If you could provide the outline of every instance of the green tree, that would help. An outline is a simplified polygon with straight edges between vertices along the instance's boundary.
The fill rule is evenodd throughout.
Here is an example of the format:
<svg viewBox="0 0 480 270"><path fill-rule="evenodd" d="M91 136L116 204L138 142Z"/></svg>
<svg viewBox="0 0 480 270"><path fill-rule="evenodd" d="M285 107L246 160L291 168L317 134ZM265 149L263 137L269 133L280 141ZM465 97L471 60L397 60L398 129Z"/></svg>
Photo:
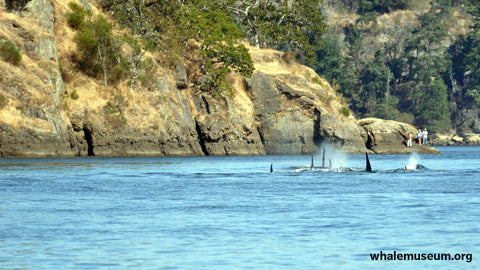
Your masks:
<svg viewBox="0 0 480 270"><path fill-rule="evenodd" d="M317 57L316 62L314 66L315 71L323 76L331 83L332 83L340 78L343 71L344 58L342 52L340 41L340 37L333 31L331 30L324 34L322 38L323 46L316 51Z"/></svg>
<svg viewBox="0 0 480 270"><path fill-rule="evenodd" d="M358 24L357 24L348 29L348 33L346 38L347 42L348 51L347 56L348 62L351 66L354 72L358 72L362 68L361 66L362 62L365 57L364 46L365 35L360 28Z"/></svg>
<svg viewBox="0 0 480 270"><path fill-rule="evenodd" d="M344 97L348 99L352 110L362 116L366 111L366 95L363 90L363 86L361 82L364 60L363 40L365 36L358 25L355 25L348 29L346 38L347 42L347 56L346 54L343 67L343 71L338 78L338 82L340 86L339 91Z"/></svg>
<svg viewBox="0 0 480 270"><path fill-rule="evenodd" d="M467 33L459 38L455 44L451 47L450 51L453 63L452 66L453 79L460 84L462 91L460 97L460 102L464 104L480 106L480 27L480 3L477 3L471 10L470 12L472 16L473 25Z"/></svg>
<svg viewBox="0 0 480 270"><path fill-rule="evenodd" d="M100 15L92 18L91 13L87 12L84 7L74 4L70 4L71 11L66 15L69 19L72 27L76 27L75 40L78 46L79 56L77 63L78 69L88 75L95 77L102 73L105 88L107 88L109 80L121 80L124 76L125 65L124 57L119 53L121 44L118 43L118 39L113 35L112 30L113 26L108 22L106 18Z"/></svg>
<svg viewBox="0 0 480 270"><path fill-rule="evenodd" d="M263 47L283 48L286 50L293 50L300 54L308 64L313 64L316 57L316 52L322 45L322 35L326 30L326 26L324 22L320 6L321 1L317 0L300 0L296 1L282 0L278 1L258 0L242 0L239 7L230 7L230 9L235 11L251 42L258 47Z"/></svg>
<svg viewBox="0 0 480 270"><path fill-rule="evenodd" d="M73 2L70 2L68 5L71 11L66 14L66 16L67 22L70 27L74 29L78 29L83 26L84 23L92 17L92 11L88 10L83 6Z"/></svg>
<svg viewBox="0 0 480 270"><path fill-rule="evenodd" d="M385 62L378 52L374 60L375 61L367 61L361 73L360 79L362 87L362 98L363 98L361 111L364 116L381 117L385 118L390 110L387 107L391 105L390 100L393 100L388 91L390 82L389 77L390 70L385 66Z"/></svg>
<svg viewBox="0 0 480 270"><path fill-rule="evenodd" d="M448 88L441 77L431 77L425 79L431 81L425 82L424 91L419 104L418 112L416 118L416 125L426 127L434 132L438 132L447 130L451 128L450 112L448 106Z"/></svg>
<svg viewBox="0 0 480 270"><path fill-rule="evenodd" d="M98 57L103 73L104 83L105 89L108 85L107 78L108 73L107 66L107 61L111 61L113 60L111 56L112 51L110 51L112 48L112 31L111 33L112 26L108 22L104 16L99 16L89 25L95 39Z"/></svg>
<svg viewBox="0 0 480 270"><path fill-rule="evenodd" d="M448 105L448 88L444 80L446 74L450 65L449 57L445 49L441 44L448 34L447 28L437 13L440 11L433 9L419 17L419 24L413 31L411 36L405 39L404 46L404 50L401 61L391 62L399 65L395 67L394 73L396 77L400 75L399 86L396 90L401 97L399 107L404 111L413 112L415 116L415 124L428 127L435 131L445 130L451 126L451 122L450 117L451 113Z"/></svg>
<svg viewBox="0 0 480 270"><path fill-rule="evenodd" d="M112 39L111 26L103 16L98 16L93 21L85 22L77 32L75 37L79 50L81 53L81 58L79 61L79 67L88 74L94 76L100 71L103 75L104 82L104 86L108 87L108 71L107 67L110 66L110 62L113 61L112 52Z"/></svg>
<svg viewBox="0 0 480 270"><path fill-rule="evenodd" d="M187 5L183 12L183 16L187 19L187 23L183 27L182 32L188 37L200 42L200 55L202 56L201 65L207 75L207 83L202 86L206 90L211 90L216 95L222 95L226 92L229 96L233 94L231 87L226 80L226 76L234 70L247 77L251 76L254 70L253 61L247 49L241 42L243 33L225 11L223 6L218 3L209 1L198 1L194 4Z"/></svg>
<svg viewBox="0 0 480 270"><path fill-rule="evenodd" d="M148 47L143 44L142 40L137 39L130 35L123 35L123 39L128 46L130 47L131 51L130 59L129 63L129 67L131 75L130 84L130 92L133 92L133 87L137 85L137 81L146 73L153 71L155 69L155 65L151 59L145 59L145 54L146 52L144 48Z"/></svg>
<svg viewBox="0 0 480 270"><path fill-rule="evenodd" d="M186 1L171 0L150 2L131 0L111 1L112 10L115 10L116 17L123 26L131 30L132 35L136 35L147 42L156 46L149 46L168 53L173 62L179 61L183 58L199 65L206 76L202 89L212 92L217 95L232 94L231 88L226 79L230 72L235 71L247 77L253 73L253 61L247 49L242 43L244 34L235 22L228 7L234 3L230 0L220 1L208 1L204 0ZM191 50L195 50L199 51L192 55Z"/></svg>

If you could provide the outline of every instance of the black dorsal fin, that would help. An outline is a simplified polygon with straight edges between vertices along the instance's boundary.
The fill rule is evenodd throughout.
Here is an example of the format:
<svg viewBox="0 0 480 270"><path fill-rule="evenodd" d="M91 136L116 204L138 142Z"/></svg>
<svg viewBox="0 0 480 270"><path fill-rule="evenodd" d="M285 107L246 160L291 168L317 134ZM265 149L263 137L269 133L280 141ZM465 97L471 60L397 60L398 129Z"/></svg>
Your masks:
<svg viewBox="0 0 480 270"><path fill-rule="evenodd" d="M366 170L364 171L368 172L372 172L372 170L368 155L368 153L366 153Z"/></svg>

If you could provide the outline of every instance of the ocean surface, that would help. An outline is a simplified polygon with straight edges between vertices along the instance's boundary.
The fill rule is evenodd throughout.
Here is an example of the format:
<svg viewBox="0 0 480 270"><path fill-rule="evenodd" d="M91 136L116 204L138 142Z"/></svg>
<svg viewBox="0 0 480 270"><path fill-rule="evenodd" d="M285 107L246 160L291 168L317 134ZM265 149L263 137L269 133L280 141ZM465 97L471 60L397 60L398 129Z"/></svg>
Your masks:
<svg viewBox="0 0 480 270"><path fill-rule="evenodd" d="M82 158L0 159L0 269L480 269L480 147L437 147L443 153L438 155L369 155L374 173L365 173L365 155L348 156L338 151L327 149L325 165L322 169L322 152L314 156L312 169L310 156L197 157L125 158ZM370 254L387 253L449 254L460 260L372 260ZM427 168L419 170L402 170L408 164L421 164ZM470 254L470 263L460 257Z"/></svg>

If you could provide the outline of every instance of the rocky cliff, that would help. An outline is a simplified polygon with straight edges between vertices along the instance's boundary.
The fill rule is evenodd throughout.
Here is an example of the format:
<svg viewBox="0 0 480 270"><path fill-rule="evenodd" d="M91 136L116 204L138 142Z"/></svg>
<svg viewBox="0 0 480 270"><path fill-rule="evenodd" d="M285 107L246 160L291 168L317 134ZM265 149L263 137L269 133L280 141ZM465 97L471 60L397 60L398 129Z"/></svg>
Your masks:
<svg viewBox="0 0 480 270"><path fill-rule="evenodd" d="M5 101L0 108L0 157L23 156L148 156L217 155L316 154L319 144L326 141L353 154L369 152L380 153L404 153L409 151L404 144L406 131L415 128L398 123L393 136L387 136L385 131L372 126L371 120L358 122L327 82L321 78L311 69L284 58L282 52L252 48L250 52L254 60L256 71L251 78L246 79L237 74L231 74L229 79L234 91L234 97L218 97L201 91L190 82L194 72L188 69L188 63L180 63L171 69L160 66L151 75L151 84L131 90L124 83L105 89L102 84L93 79L69 69L68 58L75 47L73 35L66 25L65 18L66 4L60 1L30 0L22 11L7 10L5 3L0 0L0 40L12 40L22 52L22 62L16 66L0 60L0 89ZM421 152L435 152L426 146ZM63 65L63 77L59 65Z"/></svg>
<svg viewBox="0 0 480 270"><path fill-rule="evenodd" d="M15 66L0 60L0 68L1 72L0 85L4 103L0 111L0 156L26 155L30 156L59 155L70 155L71 151L68 139L67 124L60 111L60 98L65 89L58 63L58 57L54 27L54 8L48 0L29 1L22 11L6 11L6 2L0 0L0 41L10 40L23 52L23 59L20 66Z"/></svg>

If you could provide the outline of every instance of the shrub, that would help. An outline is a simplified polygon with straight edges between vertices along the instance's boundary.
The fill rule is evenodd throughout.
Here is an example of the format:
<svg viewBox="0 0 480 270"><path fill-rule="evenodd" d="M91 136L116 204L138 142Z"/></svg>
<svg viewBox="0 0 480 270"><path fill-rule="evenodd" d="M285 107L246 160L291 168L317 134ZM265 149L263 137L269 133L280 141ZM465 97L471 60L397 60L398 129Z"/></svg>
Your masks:
<svg viewBox="0 0 480 270"><path fill-rule="evenodd" d="M314 76L311 81L313 81L311 82L318 85L322 85L323 83L321 79L319 77L315 76Z"/></svg>
<svg viewBox="0 0 480 270"><path fill-rule="evenodd" d="M339 109L339 113L347 117L350 116L350 111L348 107L347 106L343 106Z"/></svg>
<svg viewBox="0 0 480 270"><path fill-rule="evenodd" d="M8 103L8 99L2 94L0 94L0 109L4 108L7 104Z"/></svg>
<svg viewBox="0 0 480 270"><path fill-rule="evenodd" d="M117 83L121 81L125 78L128 77L129 69L129 63L127 58L120 54L119 57L120 63L113 62L109 63L111 64L108 68L109 72L109 76L108 79L109 83Z"/></svg>
<svg viewBox="0 0 480 270"><path fill-rule="evenodd" d="M22 57L21 53L14 43L10 41L5 41L1 43L0 48L0 57L5 61L10 63L14 65L18 65L21 61Z"/></svg>
<svg viewBox="0 0 480 270"><path fill-rule="evenodd" d="M76 100L79 98L78 92L75 90L74 89L70 95L71 99Z"/></svg>
<svg viewBox="0 0 480 270"><path fill-rule="evenodd" d="M290 64L295 63L297 59L297 54L296 52L288 51L283 53L282 58L285 63Z"/></svg>
<svg viewBox="0 0 480 270"><path fill-rule="evenodd" d="M125 108L128 106L128 101L119 93L115 93L113 97L103 108L104 113L106 122L109 126L115 129L122 128L127 124L127 120L124 113Z"/></svg>
<svg viewBox="0 0 480 270"><path fill-rule="evenodd" d="M88 10L84 7L76 3L70 1L69 6L72 11L73 12L68 12L66 15L68 25L72 28L75 29L79 29L85 22L87 18L92 16L92 12Z"/></svg>

